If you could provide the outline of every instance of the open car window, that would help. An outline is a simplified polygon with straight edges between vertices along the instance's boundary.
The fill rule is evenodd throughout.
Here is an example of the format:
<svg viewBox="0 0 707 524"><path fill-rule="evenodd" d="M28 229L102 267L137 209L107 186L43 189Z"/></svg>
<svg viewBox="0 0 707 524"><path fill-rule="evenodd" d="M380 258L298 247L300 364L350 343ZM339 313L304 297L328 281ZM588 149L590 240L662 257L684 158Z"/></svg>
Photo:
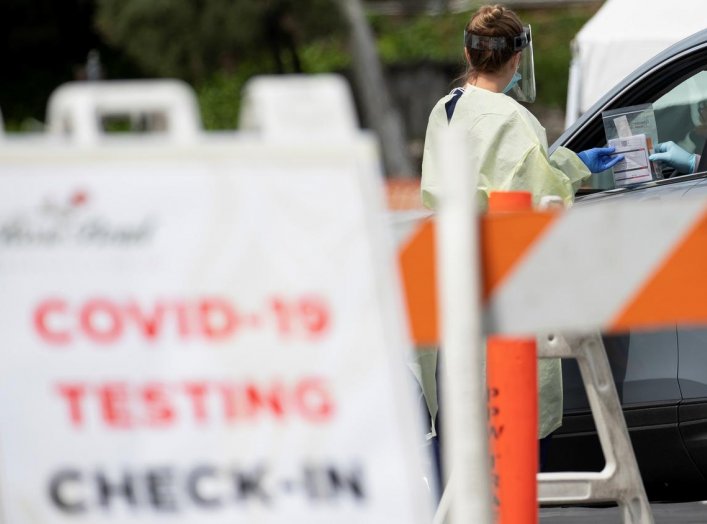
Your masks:
<svg viewBox="0 0 707 524"><path fill-rule="evenodd" d="M705 145L705 103L707 99L707 34L701 34L690 42L691 47L685 47L670 57L656 57L648 68L633 74L617 85L605 99L600 101L574 125L567 130L553 146L551 150L560 145L577 152L606 145L606 140L602 118L602 111L648 103L652 103L654 107L659 141L663 142L671 140L688 150L700 154ZM614 188L613 173L609 170L604 173L593 175L579 193L592 193ZM681 174L666 170L666 175L673 176L664 182L669 184Z"/></svg>
<svg viewBox="0 0 707 524"><path fill-rule="evenodd" d="M707 138L707 71L702 70L684 80L662 96L653 103L658 131L660 142L672 141L690 153L702 154Z"/></svg>
<svg viewBox="0 0 707 524"><path fill-rule="evenodd" d="M690 153L702 154L707 138L707 70L702 69L692 73L655 100L653 103L659 143L671 141ZM605 172L597 175L587 182L588 187L595 190L602 190L613 189L614 185L613 174L610 169ZM665 166L662 174L667 178L671 178L686 174Z"/></svg>

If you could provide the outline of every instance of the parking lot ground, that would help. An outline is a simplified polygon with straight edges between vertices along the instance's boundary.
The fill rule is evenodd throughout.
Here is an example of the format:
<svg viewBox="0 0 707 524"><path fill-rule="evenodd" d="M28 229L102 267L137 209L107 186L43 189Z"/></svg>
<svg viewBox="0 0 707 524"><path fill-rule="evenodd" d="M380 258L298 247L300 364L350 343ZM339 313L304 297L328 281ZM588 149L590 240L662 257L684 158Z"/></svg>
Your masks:
<svg viewBox="0 0 707 524"><path fill-rule="evenodd" d="M622 524L618 507L562 507L540 508L540 524ZM707 524L707 501L700 502L672 503L651 503L655 524Z"/></svg>

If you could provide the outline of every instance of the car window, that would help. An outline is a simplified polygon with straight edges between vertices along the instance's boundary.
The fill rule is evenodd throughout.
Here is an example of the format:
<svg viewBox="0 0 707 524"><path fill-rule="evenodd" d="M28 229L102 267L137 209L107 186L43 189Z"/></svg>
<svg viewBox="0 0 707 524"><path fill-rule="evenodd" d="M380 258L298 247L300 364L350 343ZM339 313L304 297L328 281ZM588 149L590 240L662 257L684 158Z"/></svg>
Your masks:
<svg viewBox="0 0 707 524"><path fill-rule="evenodd" d="M704 40L707 33L685 50L671 57L656 61L645 71L630 75L616 86L609 98L601 101L571 127L552 145L551 152L558 146L564 146L576 152L605 145L606 140L601 113L607 110L648 103L652 103L655 107L659 141L671 140L682 145L692 152L700 153L700 142L704 150L705 104L707 97L707 46ZM611 170L591 177L581 189L580 194L599 192L614 188L613 175ZM680 178L673 177L665 182L677 182ZM707 158L699 167L707 169Z"/></svg>
<svg viewBox="0 0 707 524"><path fill-rule="evenodd" d="M673 86L663 94L652 102L655 114L659 142L673 141L681 147L691 153L701 154L705 148L707 140L707 70L700 68ZM592 176L586 183L587 187L598 189L612 189L614 185L612 170ZM667 168L665 172L666 177L681 175ZM596 145L605 145L605 139L602 135L604 143Z"/></svg>
<svg viewBox="0 0 707 524"><path fill-rule="evenodd" d="M660 142L673 141L681 147L691 153L702 153L707 137L707 71L700 71L683 81L659 98L653 103Z"/></svg>

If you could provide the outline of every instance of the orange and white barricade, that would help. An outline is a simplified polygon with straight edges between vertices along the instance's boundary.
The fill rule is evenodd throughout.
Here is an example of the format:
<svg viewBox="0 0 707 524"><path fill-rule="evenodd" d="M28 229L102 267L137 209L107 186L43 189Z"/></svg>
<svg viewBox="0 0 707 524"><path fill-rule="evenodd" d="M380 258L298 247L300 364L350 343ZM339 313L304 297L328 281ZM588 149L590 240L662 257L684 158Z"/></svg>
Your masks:
<svg viewBox="0 0 707 524"><path fill-rule="evenodd" d="M471 497L488 500L488 455L484 445L471 446L463 440L479 439L486 427L486 416L471 417L485 402L481 389L468 383L481 380L481 336L496 333L518 336L547 333L537 351L540 357L577 358L607 464L600 473L555 473L538 475L540 502L574 503L617 500L625 522L649 524L653 521L601 340L593 333L707 321L707 273L701 263L707 251L707 203L700 199L610 202L575 207L565 212L523 212L480 217L477 253L473 181L461 181L470 172L456 137L448 136L444 176L438 219L417 221L417 229L406 223L408 235L401 245L400 258L413 340L422 346L441 343L446 353L450 392L446 396L448 459L454 466L451 506L453 522L490 522L490 509L486 502L469 503ZM478 295L470 273L479 275ZM480 469L487 483L481 487ZM435 299L439 285L439 310ZM478 308L474 296L480 297Z"/></svg>

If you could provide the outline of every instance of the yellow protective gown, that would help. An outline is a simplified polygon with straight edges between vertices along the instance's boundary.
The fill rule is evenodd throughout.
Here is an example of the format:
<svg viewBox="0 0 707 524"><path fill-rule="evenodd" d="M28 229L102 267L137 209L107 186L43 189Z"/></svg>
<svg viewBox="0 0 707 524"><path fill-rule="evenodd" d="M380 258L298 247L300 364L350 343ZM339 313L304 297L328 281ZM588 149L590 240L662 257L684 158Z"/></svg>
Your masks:
<svg viewBox="0 0 707 524"><path fill-rule="evenodd" d="M525 108L508 96L472 86L467 83L463 94L458 98L450 122L444 106L454 95L447 95L436 104L429 117L423 158L421 191L423 203L430 209L437 208L438 183L439 177L435 170L439 160L435 159L437 136L441 130L450 126L460 128L466 135L471 165L480 167L477 196L481 210L486 210L489 191L525 190L531 192L535 206L543 196L553 195L560 196L568 207L572 204L575 192L582 180L592 174L573 151L560 147L549 157L545 130L534 116ZM538 363L539 397L539 438L544 438L562 424L562 385L561 364L559 359L540 359Z"/></svg>
<svg viewBox="0 0 707 524"><path fill-rule="evenodd" d="M575 192L582 180L590 175L590 171L573 151L560 147L549 157L545 130L533 115L525 108L508 96L467 85L464 92L459 99L449 124L444 105L452 98L451 94L441 99L434 107L429 117L422 166L422 201L428 207L435 210L438 182L439 178L434 168L438 163L434 146L436 136L440 130L451 126L461 128L468 137L468 153L473 161L472 165L480 166L478 190L479 203L482 210L486 209L489 191L501 191L520 190L531 191L535 205L543 195L558 195L570 206Z"/></svg>

